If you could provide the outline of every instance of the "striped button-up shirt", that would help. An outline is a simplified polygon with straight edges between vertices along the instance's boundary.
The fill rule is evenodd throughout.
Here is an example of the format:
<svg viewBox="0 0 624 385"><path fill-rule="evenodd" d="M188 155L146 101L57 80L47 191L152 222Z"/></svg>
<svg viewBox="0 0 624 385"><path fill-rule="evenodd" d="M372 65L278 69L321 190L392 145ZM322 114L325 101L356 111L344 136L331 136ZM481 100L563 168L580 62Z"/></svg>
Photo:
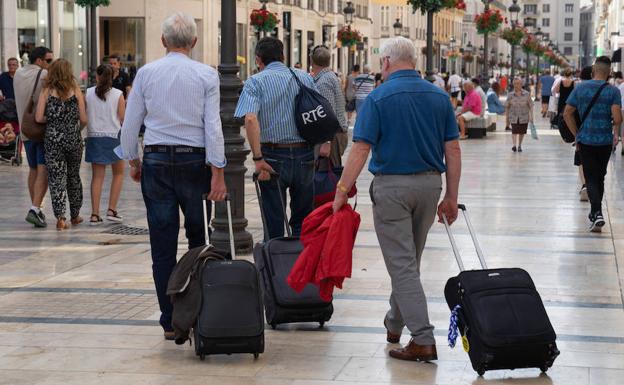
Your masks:
<svg viewBox="0 0 624 385"><path fill-rule="evenodd" d="M142 123L146 126L144 137L144 145L176 145L206 148L206 163L220 168L225 167L224 140L220 117L219 75L215 69L196 61L181 53L170 53L165 57L146 65L139 70L133 84L133 88L129 96L125 118L121 131L121 154L123 159L135 159L139 157L138 148L138 136Z"/></svg>
<svg viewBox="0 0 624 385"><path fill-rule="evenodd" d="M259 73L251 77L245 82L235 113L235 117L241 118L250 113L257 114L260 126L260 143L277 143L281 144L298 143L306 141L298 133L295 121L295 98L299 92L299 87L290 70L282 62L272 62ZM317 90L312 77L301 70L293 69L298 77L305 86Z"/></svg>
<svg viewBox="0 0 624 385"><path fill-rule="evenodd" d="M345 133L348 129L348 126L345 109L345 98L341 88L341 85L339 79L331 69L325 68L313 77L320 94L329 101L336 115L342 129Z"/></svg>

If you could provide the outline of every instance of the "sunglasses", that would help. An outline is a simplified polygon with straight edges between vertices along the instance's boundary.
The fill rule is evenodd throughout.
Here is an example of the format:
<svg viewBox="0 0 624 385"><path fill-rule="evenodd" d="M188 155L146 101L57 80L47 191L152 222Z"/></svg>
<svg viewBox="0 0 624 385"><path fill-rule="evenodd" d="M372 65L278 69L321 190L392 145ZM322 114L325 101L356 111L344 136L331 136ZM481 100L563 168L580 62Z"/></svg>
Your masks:
<svg viewBox="0 0 624 385"><path fill-rule="evenodd" d="M49 64L51 64L53 61L53 59L45 59L45 61Z"/></svg>

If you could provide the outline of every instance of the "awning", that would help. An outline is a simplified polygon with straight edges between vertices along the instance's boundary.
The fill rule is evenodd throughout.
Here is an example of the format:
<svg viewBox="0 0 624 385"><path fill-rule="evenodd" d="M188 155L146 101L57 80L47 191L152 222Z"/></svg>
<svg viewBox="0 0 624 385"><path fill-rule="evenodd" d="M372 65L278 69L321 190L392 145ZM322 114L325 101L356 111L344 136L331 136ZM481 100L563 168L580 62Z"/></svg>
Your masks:
<svg viewBox="0 0 624 385"><path fill-rule="evenodd" d="M621 63L622 61L622 50L623 49L619 48L617 50L613 52L611 60L612 63Z"/></svg>

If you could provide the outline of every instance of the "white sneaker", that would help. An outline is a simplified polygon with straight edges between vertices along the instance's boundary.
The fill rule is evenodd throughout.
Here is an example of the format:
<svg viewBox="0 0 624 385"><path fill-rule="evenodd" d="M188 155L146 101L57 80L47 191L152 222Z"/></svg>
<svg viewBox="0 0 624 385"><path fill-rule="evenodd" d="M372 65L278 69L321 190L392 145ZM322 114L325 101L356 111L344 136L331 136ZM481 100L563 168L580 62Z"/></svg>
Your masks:
<svg viewBox="0 0 624 385"><path fill-rule="evenodd" d="M604 216L600 213L599 213L594 216L594 217L590 226L590 230L591 232L600 233L605 224Z"/></svg>
<svg viewBox="0 0 624 385"><path fill-rule="evenodd" d="M586 202L590 199L588 199L587 188L583 186L579 193L580 197L580 201L582 202Z"/></svg>

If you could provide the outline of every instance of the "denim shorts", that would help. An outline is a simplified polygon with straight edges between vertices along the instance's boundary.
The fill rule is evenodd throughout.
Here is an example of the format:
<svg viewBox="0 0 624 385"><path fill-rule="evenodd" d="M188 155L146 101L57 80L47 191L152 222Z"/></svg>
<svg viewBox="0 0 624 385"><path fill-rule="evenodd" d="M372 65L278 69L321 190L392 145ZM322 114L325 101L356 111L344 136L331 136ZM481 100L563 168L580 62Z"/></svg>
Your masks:
<svg viewBox="0 0 624 385"><path fill-rule="evenodd" d="M119 161L121 159L113 152L114 148L120 145L119 139L107 137L88 137L86 141L85 161L88 163L102 164L107 165L113 164Z"/></svg>
<svg viewBox="0 0 624 385"><path fill-rule="evenodd" d="M45 165L45 153L44 142L37 142L30 140L26 140L28 141L24 141L24 145L27 159L29 167L33 169L40 165Z"/></svg>

